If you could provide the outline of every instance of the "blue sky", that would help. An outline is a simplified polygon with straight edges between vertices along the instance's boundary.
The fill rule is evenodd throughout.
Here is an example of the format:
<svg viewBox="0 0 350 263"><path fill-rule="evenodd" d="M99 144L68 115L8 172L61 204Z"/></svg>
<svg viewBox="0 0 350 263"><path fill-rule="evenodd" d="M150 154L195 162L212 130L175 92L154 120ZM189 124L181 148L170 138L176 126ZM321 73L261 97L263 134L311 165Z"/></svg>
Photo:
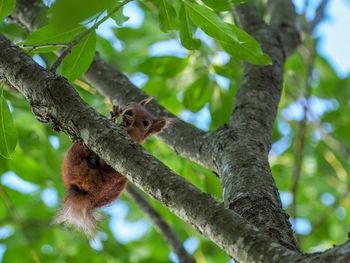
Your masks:
<svg viewBox="0 0 350 263"><path fill-rule="evenodd" d="M325 13L326 15L323 21L316 30L315 34L320 40L317 47L320 54L326 58L334 68L340 77L349 76L350 72L350 28L349 30L350 22L350 1L344 0L330 0ZM312 7L308 13L309 18L314 16L314 9L321 0L310 0L310 4ZM293 0L299 12L300 12L305 1L306 0Z"/></svg>

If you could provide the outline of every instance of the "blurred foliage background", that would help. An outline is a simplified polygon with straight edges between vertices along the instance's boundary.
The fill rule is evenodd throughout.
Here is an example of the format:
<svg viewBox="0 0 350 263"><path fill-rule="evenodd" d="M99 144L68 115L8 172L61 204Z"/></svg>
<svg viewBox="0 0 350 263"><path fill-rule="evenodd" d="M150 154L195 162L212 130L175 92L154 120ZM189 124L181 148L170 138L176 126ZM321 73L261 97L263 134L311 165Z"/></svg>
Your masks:
<svg viewBox="0 0 350 263"><path fill-rule="evenodd" d="M350 119L350 77L344 74L340 77L333 66L319 54L318 46L322 35L312 30L307 26L320 1L313 1L307 6L301 1L295 1L298 6L302 31L302 45L288 60L285 67L284 88L275 125L273 146L270 155L270 162L284 207L291 215L291 220L302 249L307 252L323 250L346 240L350 219L349 193ZM177 262L177 258L170 250L163 239L136 205L124 195L113 204L103 209L106 218L99 225L99 235L92 241L74 230L49 224L59 207L64 191L61 180L60 167L64 155L71 143L65 134L54 132L51 127L38 122L34 117L26 100L8 87L3 87L3 101L11 113L18 138L18 142L10 158L0 157L0 262L32 262L37 257L43 262ZM90 38L74 51L71 59L60 67L60 72L70 80L83 100L103 114L107 115L111 107L110 103L86 83L78 79L88 67L96 48L103 58L128 76L130 80L174 114L204 130L212 131L228 122L242 74L241 59L260 64L268 63L258 49L254 58L248 56L238 57L217 43L220 36L209 36L197 21L192 31L194 35L188 38L182 37L180 13L182 1L164 1L175 13L176 20L165 21L161 14L163 1L132 1L103 23ZM48 18L42 25L47 27L38 33L30 34L10 19L5 19L0 26L0 32L16 43L31 45L45 44L57 28L65 33L72 22L89 26L99 19L104 8L110 8L109 1L93 1L89 4L84 4L80 1L57 0L44 2L50 8L46 14ZM163 143L152 137L144 146L147 150L183 177L214 197L221 201L221 187L219 179L208 170L178 156ZM190 227L153 200L149 199L184 242L186 249L200 262L230 262L229 257ZM23 49L45 68L57 58L53 52L57 47ZM212 12L223 21L234 23L235 19L224 5L210 5L211 1L203 1ZM50 42L66 42L74 36L69 34ZM265 14L264 4L260 1L255 1L262 15ZM75 2L79 9L86 17L76 15ZM85 55L79 61L76 56L80 51ZM77 27L77 32L81 32L85 27ZM62 18L66 24L54 19ZM61 26L54 28L55 22Z"/></svg>

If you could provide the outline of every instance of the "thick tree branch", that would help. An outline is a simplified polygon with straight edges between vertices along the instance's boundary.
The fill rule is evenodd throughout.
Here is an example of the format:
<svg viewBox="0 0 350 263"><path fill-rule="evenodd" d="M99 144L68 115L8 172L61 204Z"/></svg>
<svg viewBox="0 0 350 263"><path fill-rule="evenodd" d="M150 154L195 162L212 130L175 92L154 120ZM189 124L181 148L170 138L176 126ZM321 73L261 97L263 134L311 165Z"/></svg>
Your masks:
<svg viewBox="0 0 350 263"><path fill-rule="evenodd" d="M11 13L11 18L17 22L18 23L22 25L30 32L34 31L40 27L46 21L46 17L45 14L47 9L44 5L42 1L34 0L19 0L17 1L16 2L16 8L12 14Z"/></svg>
<svg viewBox="0 0 350 263"><path fill-rule="evenodd" d="M96 53L94 61L89 69L84 76L85 80L98 90L98 92L107 97L114 103L120 105L124 105L132 101L138 101L147 97L147 95L130 82L130 81L125 75L114 68L106 62ZM176 124L172 125L165 131L158 134L161 139L175 150L177 154L190 159L216 172L216 167L213 162L210 154L209 147L210 135L189 124L179 120ZM41 25L41 20L37 18L45 12L46 8L39 0L16 0L16 8L11 17L16 21L23 25L30 31L37 29ZM170 116L175 117L164 108L154 101L150 105L149 109L155 116Z"/></svg>
<svg viewBox="0 0 350 263"><path fill-rule="evenodd" d="M287 56L291 55L300 43L300 38L299 33L296 27L296 23L297 15L294 7L291 0L269 0L267 6L267 12L270 17L270 26L274 31L274 32L278 34L282 43L283 49Z"/></svg>
<svg viewBox="0 0 350 263"><path fill-rule="evenodd" d="M276 186L271 173L267 157L271 147L273 125L276 115L282 87L283 67L285 59L285 54L279 36L262 20L253 4L243 4L236 7L239 20L243 28L257 39L265 52L272 57L272 66L261 67L244 63L243 76L240 87L236 96L234 109L229 126L223 128L217 131L213 146L223 185L225 206L233 210L268 234L274 239L295 251L299 250L294 238L290 223L287 214L283 211Z"/></svg>
<svg viewBox="0 0 350 263"><path fill-rule="evenodd" d="M126 189L128 196L132 198L138 205L141 210L148 216L155 226L158 231L177 255L181 263L194 263L195 261L187 252L184 248L181 241L177 235L163 218L152 206L138 191L136 187L129 183Z"/></svg>

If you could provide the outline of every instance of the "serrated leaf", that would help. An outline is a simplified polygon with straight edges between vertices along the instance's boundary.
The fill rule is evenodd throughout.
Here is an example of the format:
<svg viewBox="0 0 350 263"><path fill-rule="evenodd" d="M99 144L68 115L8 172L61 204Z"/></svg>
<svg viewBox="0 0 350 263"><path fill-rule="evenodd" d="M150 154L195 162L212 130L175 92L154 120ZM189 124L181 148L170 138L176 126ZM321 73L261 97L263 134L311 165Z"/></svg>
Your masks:
<svg viewBox="0 0 350 263"><path fill-rule="evenodd" d="M24 45L38 45L54 43L67 43L73 39L74 37L83 32L86 28L79 24L66 26L61 26L53 24L48 25L43 27L35 31L26 38L21 44ZM49 52L62 48L62 46L55 46L51 47L39 47L34 50L38 53L42 53Z"/></svg>
<svg viewBox="0 0 350 263"><path fill-rule="evenodd" d="M193 50L199 48L202 42L198 39L193 38L194 30L195 32L195 27L189 17L188 12L185 5L183 4L182 3L180 10L179 16L180 24L180 39L183 46L188 49Z"/></svg>
<svg viewBox="0 0 350 263"><path fill-rule="evenodd" d="M1 91L0 102L0 155L6 158L10 158L12 153L14 150L16 146L17 142L17 131L13 121L12 115L10 111L9 107Z"/></svg>
<svg viewBox="0 0 350 263"><path fill-rule="evenodd" d="M204 3L211 8L215 10L220 12L221 11L226 11L230 9L230 5L229 0L203 0Z"/></svg>
<svg viewBox="0 0 350 263"><path fill-rule="evenodd" d="M96 35L95 31L93 31L81 41L78 45L73 48L71 53L63 60L61 68L63 74L68 80L72 81L82 76L92 63L95 54L96 42Z"/></svg>
<svg viewBox="0 0 350 263"><path fill-rule="evenodd" d="M16 1L14 0L0 0L0 23L2 23L5 18L11 14L15 7L16 3Z"/></svg>
<svg viewBox="0 0 350 263"><path fill-rule="evenodd" d="M196 80L188 87L187 88L184 94L184 104L186 108L195 113L202 109L203 107L210 99L212 91L208 76L206 75L200 77Z"/></svg>
<svg viewBox="0 0 350 263"><path fill-rule="evenodd" d="M198 4L194 2L190 2L186 0L185 3L190 17L194 24L203 30L207 34L212 37L223 42L231 43L232 42L238 42L237 35L236 37L235 33L227 23L223 22L221 18L212 10L204 6Z"/></svg>
<svg viewBox="0 0 350 263"><path fill-rule="evenodd" d="M162 31L167 32L171 30L177 29L177 21L176 12L173 6L169 4L170 3L166 0L160 0L159 16L160 28Z"/></svg>
<svg viewBox="0 0 350 263"><path fill-rule="evenodd" d="M238 38L239 42L232 42L230 43L218 40L218 41L224 49L227 52L236 58L242 60L244 60L253 64L260 65L266 65L271 64L271 58L266 54L262 50L258 42L251 36L243 30L231 24L227 24L235 33Z"/></svg>

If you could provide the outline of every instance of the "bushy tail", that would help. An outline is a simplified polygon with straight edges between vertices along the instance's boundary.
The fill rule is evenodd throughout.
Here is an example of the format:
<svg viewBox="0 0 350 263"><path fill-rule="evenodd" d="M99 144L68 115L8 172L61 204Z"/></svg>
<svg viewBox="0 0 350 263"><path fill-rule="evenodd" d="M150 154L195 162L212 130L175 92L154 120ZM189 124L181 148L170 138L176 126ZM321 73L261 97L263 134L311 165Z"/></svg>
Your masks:
<svg viewBox="0 0 350 263"><path fill-rule="evenodd" d="M63 223L68 226L72 226L85 233L87 237L92 238L96 233L97 220L99 219L99 215L91 207L89 200L86 196L80 196L76 193L70 192L66 197L58 213L54 219L53 218L52 224L58 224Z"/></svg>

